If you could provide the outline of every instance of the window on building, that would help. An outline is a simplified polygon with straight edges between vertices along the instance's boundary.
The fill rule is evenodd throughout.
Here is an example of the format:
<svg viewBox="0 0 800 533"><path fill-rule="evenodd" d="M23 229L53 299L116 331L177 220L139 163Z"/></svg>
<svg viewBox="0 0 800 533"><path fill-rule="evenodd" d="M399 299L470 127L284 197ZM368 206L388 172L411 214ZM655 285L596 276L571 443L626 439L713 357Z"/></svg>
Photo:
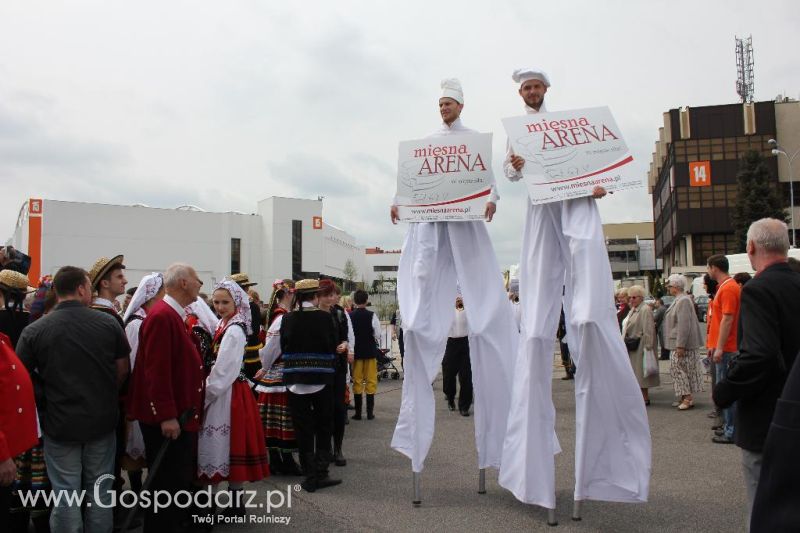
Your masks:
<svg viewBox="0 0 800 533"><path fill-rule="evenodd" d="M692 237L693 259L694 265L705 265L709 257L716 254L731 254L739 252L736 240L734 234L715 234L697 235L697 234Z"/></svg>
<svg viewBox="0 0 800 533"><path fill-rule="evenodd" d="M398 270L398 266L386 266L376 265L372 268L374 272L397 272Z"/></svg>
<svg viewBox="0 0 800 533"><path fill-rule="evenodd" d="M302 220L292 220L292 275L294 280L302 279Z"/></svg>
<svg viewBox="0 0 800 533"><path fill-rule="evenodd" d="M241 273L241 238L231 238L231 269L230 273L232 274Z"/></svg>

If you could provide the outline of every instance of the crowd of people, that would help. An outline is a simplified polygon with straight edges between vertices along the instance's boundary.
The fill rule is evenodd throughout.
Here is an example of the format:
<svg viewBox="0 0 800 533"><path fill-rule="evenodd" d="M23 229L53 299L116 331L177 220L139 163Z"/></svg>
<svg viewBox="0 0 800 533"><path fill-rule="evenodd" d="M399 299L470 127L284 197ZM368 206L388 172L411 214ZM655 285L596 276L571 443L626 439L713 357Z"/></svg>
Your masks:
<svg viewBox="0 0 800 533"><path fill-rule="evenodd" d="M786 495L777 491L788 489L789 477L783 466L798 465L790 456L787 442L798 444L796 425L790 417L797 414L796 400L781 400L782 391L800 347L800 332L795 325L800 310L800 262L787 256L789 246L786 225L775 219L762 219L752 224L748 233L747 251L756 274L752 277L747 271L731 275L727 256L719 254L709 257L703 282L710 301L705 316L701 316L689 292L685 276L674 274L667 279L667 289L673 301L666 307L659 297L650 304L643 304L644 290L637 285L616 291L618 317L633 369L641 388L645 404L650 405L648 389L659 385L657 365L653 374L649 373L660 345L662 358L668 358L675 397L672 407L685 411L694 407L694 394L703 391L704 370L711 376L713 408L707 416L713 420L711 441L717 444L736 444L741 450L747 498L747 521L753 531L787 531L800 523ZM705 343L700 324L702 319L706 325ZM781 423L777 422L780 406L784 409ZM774 435L770 448L768 435ZM768 478L763 473L769 467Z"/></svg>
<svg viewBox="0 0 800 533"><path fill-rule="evenodd" d="M127 474L132 491L194 494L213 486L230 497L225 514L244 515L243 486L271 475L302 475L301 487L309 493L342 483L329 467L347 465L343 447L350 381L356 420L375 420L380 326L364 291L356 291L348 302L330 279L277 280L264 309L247 274L235 274L214 285L210 297L200 296L203 283L191 265L177 263L144 277L128 294L123 255L100 259L88 270L68 265L30 289L22 253L4 248L0 254L0 289L0 521L24 532L32 519L37 529L106 531L136 516L119 506L102 505ZM466 417L474 406L478 468L499 468L498 482L522 501L555 511L555 455L561 450L556 434L552 387L554 333L561 343L567 379L574 380L576 396L575 501L646 502L650 491L651 445L646 406L651 404L650 389L660 386L658 355L669 357L677 411L691 410L702 387L702 331L683 276L668 277L671 306L645 304L646 290L636 285L617 295L616 317L610 268L596 199L608 193L598 185L591 196L528 206L516 292L506 293L486 227L482 221L410 223L398 269L398 312L392 322L401 340L404 374L401 405L391 447L410 458L416 482L433 441L435 404L432 384L442 368L448 408L456 410L455 376L461 377L457 409ZM714 442L740 446L753 531L797 530L792 473L800 474L796 458L800 371L792 367L800 346L800 277L787 260L788 228L781 220L762 219L749 226L746 249L756 275L731 277L725 255L708 258L707 360L713 376ZM158 512L145 505L144 531L160 532L212 527L191 517L217 513L194 502L188 508L173 504ZM458 80L443 80L439 108L443 123L430 137L476 133L460 121L465 98ZM528 114L542 113L550 79L538 69L518 69L512 77ZM12 498L15 492L47 488L57 491L88 490L86 508L63 501L51 509L29 508ZM520 181L526 161L509 146L503 168L508 180ZM493 182L487 191L485 219L491 222L499 198ZM400 218L396 200L389 213L394 223Z"/></svg>
<svg viewBox="0 0 800 533"><path fill-rule="evenodd" d="M170 505L159 511L148 505L140 512L112 504L111 490L121 491L126 476L131 492L195 493L210 487L229 496L220 510L233 517L246 515L244 485L273 475L300 476L302 489L311 492L342 483L329 474L329 465L346 466L343 449L350 381L355 402L354 420L362 419L362 398L366 394L366 420L374 420L380 325L375 314L367 308L367 292L354 291L354 307L342 308L340 289L331 279L275 280L268 305L262 303L246 273L227 277L214 286L210 296L200 293L203 283L190 265L178 263L144 276L135 288L128 290L123 255L99 258L89 270L67 265L30 288L27 275L12 269L0 270L0 523L13 532L27 532L32 521L37 532L108 531L126 524L157 532L212 528L213 522L198 523L191 515L217 516L217 508ZM84 506L38 499L35 506L20 496L26 491L87 491Z"/></svg>

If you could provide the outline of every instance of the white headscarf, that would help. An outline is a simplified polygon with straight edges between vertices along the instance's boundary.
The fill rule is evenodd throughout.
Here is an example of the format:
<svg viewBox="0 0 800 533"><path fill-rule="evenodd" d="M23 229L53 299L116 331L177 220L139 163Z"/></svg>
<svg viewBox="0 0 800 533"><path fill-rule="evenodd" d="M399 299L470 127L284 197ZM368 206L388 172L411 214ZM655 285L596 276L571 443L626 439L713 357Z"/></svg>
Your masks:
<svg viewBox="0 0 800 533"><path fill-rule="evenodd" d="M186 313L196 316L198 319L198 324L210 334L213 336L215 332L217 324L219 320L212 310L204 300L198 296L195 302L193 302L187 306L185 308Z"/></svg>
<svg viewBox="0 0 800 533"><path fill-rule="evenodd" d="M214 291L221 289L227 290L232 296L235 306L235 310L234 314L228 321L228 325L238 323L245 325L246 335L252 334L251 318L251 314L248 295L237 283L226 277L214 287Z"/></svg>
<svg viewBox="0 0 800 533"><path fill-rule="evenodd" d="M127 308L123 317L124 322L128 320L130 316L137 314L144 315L142 308L143 305L154 297L159 292L163 285L163 274L154 272L144 276L137 287Z"/></svg>

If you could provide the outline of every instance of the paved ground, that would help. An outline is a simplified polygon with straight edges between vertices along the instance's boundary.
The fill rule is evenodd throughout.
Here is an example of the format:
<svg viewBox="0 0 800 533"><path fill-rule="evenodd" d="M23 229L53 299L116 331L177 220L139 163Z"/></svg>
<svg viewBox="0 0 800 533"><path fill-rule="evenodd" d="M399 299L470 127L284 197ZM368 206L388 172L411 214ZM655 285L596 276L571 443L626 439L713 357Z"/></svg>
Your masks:
<svg viewBox="0 0 800 533"><path fill-rule="evenodd" d="M418 531L649 531L743 531L745 495L740 467L740 452L735 446L712 444L711 420L705 416L710 409L709 391L698 395L695 409L683 412L670 407L673 397L667 362L661 361L661 387L651 390L652 405L648 409L653 442L653 468L649 503L641 505L585 502L582 522L570 521L574 475L574 394L572 382L560 380L561 369L555 369L553 389L557 415L557 429L563 451L556 459L558 528L546 526L546 510L521 503L497 484L497 472L487 471L487 495L478 495L473 420L448 411L441 392L441 381L437 381L436 435L423 474L423 506L413 508L410 461L388 447L399 410L401 381L383 381L379 384L375 421L352 421L347 430L344 450L349 464L342 468L332 467L332 473L344 480L340 486L310 494L290 489L300 479L275 477L256 485L262 503L270 490L292 491L291 509L274 510L273 515L291 517L290 525L234 524L217 526L214 531L241 532L289 529L303 531L347 532ZM256 519L269 515L262 510L250 511Z"/></svg>

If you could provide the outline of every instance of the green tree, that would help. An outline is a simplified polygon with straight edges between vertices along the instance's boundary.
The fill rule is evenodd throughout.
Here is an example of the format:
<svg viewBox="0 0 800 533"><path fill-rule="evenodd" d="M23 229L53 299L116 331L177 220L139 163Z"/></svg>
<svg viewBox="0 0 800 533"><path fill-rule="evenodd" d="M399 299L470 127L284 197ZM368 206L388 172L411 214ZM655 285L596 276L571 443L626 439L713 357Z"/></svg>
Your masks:
<svg viewBox="0 0 800 533"><path fill-rule="evenodd" d="M345 290L349 291L353 289L355 279L358 275L357 269L354 263L351 259L347 259L344 265L343 270L343 274L345 281Z"/></svg>
<svg viewBox="0 0 800 533"><path fill-rule="evenodd" d="M660 298L664 296L666 292L663 281L660 277L655 277L655 278L652 284L652 289L651 291L654 298Z"/></svg>
<svg viewBox="0 0 800 533"><path fill-rule="evenodd" d="M749 150L741 159L737 176L738 190L736 204L733 211L732 222L738 246L739 252L746 252L746 234L751 223L765 217L775 218L784 221L788 219L783 199L776 184L776 180L772 177L763 157L758 151Z"/></svg>

